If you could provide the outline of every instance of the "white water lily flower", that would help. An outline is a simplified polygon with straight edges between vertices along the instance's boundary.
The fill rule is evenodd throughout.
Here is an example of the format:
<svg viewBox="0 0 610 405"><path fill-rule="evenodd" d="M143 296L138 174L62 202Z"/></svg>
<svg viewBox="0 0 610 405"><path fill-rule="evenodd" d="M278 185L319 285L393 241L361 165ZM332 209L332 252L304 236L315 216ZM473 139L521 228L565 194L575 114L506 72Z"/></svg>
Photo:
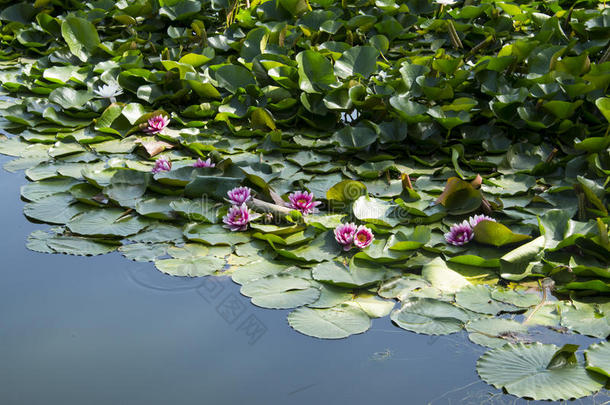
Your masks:
<svg viewBox="0 0 610 405"><path fill-rule="evenodd" d="M123 93L123 89L116 83L112 83L103 85L93 90L96 95L101 98L113 98Z"/></svg>
<svg viewBox="0 0 610 405"><path fill-rule="evenodd" d="M444 6L447 6L455 4L458 1L456 0L436 0L435 2Z"/></svg>

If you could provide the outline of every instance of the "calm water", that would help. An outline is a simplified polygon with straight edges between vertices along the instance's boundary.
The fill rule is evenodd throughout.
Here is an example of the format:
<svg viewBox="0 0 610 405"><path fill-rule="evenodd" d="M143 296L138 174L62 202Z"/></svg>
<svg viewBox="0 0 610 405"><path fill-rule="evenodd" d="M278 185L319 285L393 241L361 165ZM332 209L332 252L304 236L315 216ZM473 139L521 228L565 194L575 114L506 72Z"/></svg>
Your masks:
<svg viewBox="0 0 610 405"><path fill-rule="evenodd" d="M159 273L152 264L129 261L116 253L94 258L39 254L25 249L26 236L32 231L47 226L28 222L22 214L23 203L19 198L19 187L26 182L22 173L12 174L2 171L0 175L3 237L0 291L0 405L138 404L217 405L245 403L252 404L368 404L375 403L428 404L523 404L527 402L502 394L478 379L475 369L476 361L485 349L468 342L465 335L434 337L413 334L393 326L388 318L374 320L372 329L364 334L337 341L318 340L294 332L286 322L287 311L267 310L252 306L230 279L177 279ZM584 404L604 403L610 398L605 394L576 402ZM576 338L587 345L592 339ZM8 161L7 157L0 157L0 165Z"/></svg>

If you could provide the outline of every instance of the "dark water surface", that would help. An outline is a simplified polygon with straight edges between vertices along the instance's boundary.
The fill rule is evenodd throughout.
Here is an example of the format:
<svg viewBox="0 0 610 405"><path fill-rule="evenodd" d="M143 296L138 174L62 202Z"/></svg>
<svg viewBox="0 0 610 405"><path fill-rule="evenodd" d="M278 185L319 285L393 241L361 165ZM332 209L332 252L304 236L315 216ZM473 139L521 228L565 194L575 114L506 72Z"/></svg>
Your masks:
<svg viewBox="0 0 610 405"><path fill-rule="evenodd" d="M132 262L115 253L95 258L40 254L25 249L27 234L48 225L30 223L23 217L19 189L26 182L22 173L12 174L3 171L0 175L0 195L2 232L0 290L0 405L140 404L213 405L236 404L416 404L519 404L528 402L501 393L479 380L475 370L476 360L486 349L469 343L465 334L442 337L423 336L404 331L392 325L388 317L375 320L369 332L338 341L319 340L294 332L286 322L287 311L267 310L253 306L229 278L181 279L163 275L150 263ZM601 404L609 399L605 393L576 403ZM1 156L0 165L9 160ZM580 343L592 341L580 337Z"/></svg>

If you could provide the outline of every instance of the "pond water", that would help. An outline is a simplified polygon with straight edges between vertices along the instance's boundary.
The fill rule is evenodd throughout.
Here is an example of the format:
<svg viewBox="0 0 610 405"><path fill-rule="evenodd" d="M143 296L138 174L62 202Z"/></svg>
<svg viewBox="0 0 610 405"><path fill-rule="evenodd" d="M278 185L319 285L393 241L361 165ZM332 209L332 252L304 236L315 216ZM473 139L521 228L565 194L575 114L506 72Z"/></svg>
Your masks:
<svg viewBox="0 0 610 405"><path fill-rule="evenodd" d="M374 320L372 329L363 334L336 341L314 339L293 331L286 322L286 311L266 310L253 306L229 278L183 279L162 275L152 264L128 261L117 253L92 258L33 253L24 247L29 232L48 226L27 221L22 214L23 203L19 198L19 187L26 182L22 173L12 174L3 171L0 175L3 235L0 292L0 404L185 404L274 404L349 403L353 405L381 402L415 404L518 404L533 403L503 394L480 380L475 372L476 360L486 349L469 342L465 334L437 337L409 333L392 325L388 317ZM576 341L586 347L593 339L544 334L542 341L559 344ZM582 399L578 403L602 404L610 399L606 390L594 397ZM0 164L6 163L9 158L1 157Z"/></svg>

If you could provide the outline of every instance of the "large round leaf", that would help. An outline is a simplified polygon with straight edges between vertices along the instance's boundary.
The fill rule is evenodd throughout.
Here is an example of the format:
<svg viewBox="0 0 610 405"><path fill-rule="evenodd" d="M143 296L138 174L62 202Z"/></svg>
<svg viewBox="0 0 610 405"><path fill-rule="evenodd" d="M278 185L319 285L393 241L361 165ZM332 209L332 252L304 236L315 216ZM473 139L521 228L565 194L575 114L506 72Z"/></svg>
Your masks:
<svg viewBox="0 0 610 405"><path fill-rule="evenodd" d="M343 287L362 287L377 283L383 279L386 272L382 266L372 265L367 265L364 261L353 262L347 267L339 261L328 261L317 265L312 270L312 275L315 280Z"/></svg>
<svg viewBox="0 0 610 405"><path fill-rule="evenodd" d="M49 101L55 102L61 106L66 109L73 108L78 109L82 109L87 102L93 98L93 94L87 91L83 90L75 90L70 87L60 87L55 89L50 93L49 97Z"/></svg>
<svg viewBox="0 0 610 405"><path fill-rule="evenodd" d="M493 299L514 305L518 307L526 308L537 305L541 301L541 297L537 294L528 292L522 290L512 289L500 287L496 287L491 291L491 296Z"/></svg>
<svg viewBox="0 0 610 405"><path fill-rule="evenodd" d="M582 334L596 337L604 339L610 334L610 304L600 304L575 301L568 303L563 302L559 304L561 319L561 325Z"/></svg>
<svg viewBox="0 0 610 405"><path fill-rule="evenodd" d="M126 215L125 210L115 208L107 209L92 210L80 214L70 220L67 225L70 230L74 233L82 235L94 235L116 237L124 237L135 234L149 225L148 221L138 216Z"/></svg>
<svg viewBox="0 0 610 405"><path fill-rule="evenodd" d="M478 223L473 230L475 240L480 243L496 246L503 246L509 244L517 243L532 238L528 235L513 233L509 228L497 222L484 220Z"/></svg>
<svg viewBox="0 0 610 405"><path fill-rule="evenodd" d="M484 354L478 361L477 370L482 379L499 389L504 389L509 393L521 397L532 398L536 400L549 400L553 401L584 397L598 391L605 384L605 379L587 371L583 365L569 361L551 363L558 349L555 345L536 343L528 345L519 343L520 344L510 344L492 350Z"/></svg>
<svg viewBox="0 0 610 405"><path fill-rule="evenodd" d="M242 294L252 298L252 304L266 308L285 309L297 307L315 302L319 298L320 292L318 288L313 287L309 281L299 278L286 275L280 275L276 276L270 276L252 281L243 285L241 289Z"/></svg>
<svg viewBox="0 0 610 405"><path fill-rule="evenodd" d="M606 341L596 344L592 344L585 352L586 364L586 368L591 371L610 377L610 343Z"/></svg>
<svg viewBox="0 0 610 405"><path fill-rule="evenodd" d="M423 266L422 272L422 276L433 286L444 292L450 293L454 293L467 286L472 284L462 275L448 267L448 266L442 258L438 257Z"/></svg>
<svg viewBox="0 0 610 405"><path fill-rule="evenodd" d="M170 275L177 276L199 277L213 274L217 271L222 270L225 264L225 260L210 256L205 257L193 258L180 258L157 260L155 262L155 266L162 272Z"/></svg>
<svg viewBox="0 0 610 405"><path fill-rule="evenodd" d="M418 333L434 335L445 335L458 332L463 328L465 322L471 319L471 314L449 303L429 298L413 298L403 302L401 308L394 310L391 314L391 319L401 328Z"/></svg>
<svg viewBox="0 0 610 405"><path fill-rule="evenodd" d="M312 50L306 50L296 55L296 60L298 63L299 85L302 90L308 93L316 93L322 91L329 90L331 85L335 83L336 81L332 66L329 60L321 54Z"/></svg>
<svg viewBox="0 0 610 405"><path fill-rule="evenodd" d="M61 26L62 35L72 53L80 59L81 61L86 62L94 49L101 43L97 32L93 24L85 19L73 16L66 17Z"/></svg>
<svg viewBox="0 0 610 405"><path fill-rule="evenodd" d="M220 86L233 93L237 92L238 89L242 89L249 85L256 84L251 72L239 65L225 65L216 70L216 78Z"/></svg>
<svg viewBox="0 0 610 405"><path fill-rule="evenodd" d="M352 76L359 75L367 79L376 69L376 60L380 52L375 48L371 46L355 46L345 51L339 60L335 63L334 70L337 75L341 78L346 78Z"/></svg>
<svg viewBox="0 0 610 405"><path fill-rule="evenodd" d="M469 339L473 342L480 345L494 348L503 346L508 343L515 343L521 339L523 334L527 333L528 327L519 322L510 319L494 318L485 318L472 321L466 325L466 329L469 333Z"/></svg>
<svg viewBox="0 0 610 405"><path fill-rule="evenodd" d="M24 206L24 214L29 218L49 223L58 224L65 224L76 215L89 209L86 205L78 204L71 194L67 193L58 193L40 199L34 202L28 203Z"/></svg>
<svg viewBox="0 0 610 405"><path fill-rule="evenodd" d="M492 315L495 315L500 312L509 312L517 310L518 308L512 305L494 300L491 295L492 291L490 287L483 285L470 285L472 286L467 286L456 293L456 303L462 307L475 312Z"/></svg>
<svg viewBox="0 0 610 405"><path fill-rule="evenodd" d="M27 247L31 250L44 253L59 253L80 256L94 256L108 253L117 249L117 244L111 242L99 240L80 237L52 234L42 231L34 231L28 238Z"/></svg>
<svg viewBox="0 0 610 405"><path fill-rule="evenodd" d="M338 339L347 337L354 334L362 333L369 329L371 325L370 317L362 310L346 304L333 307L321 309L304 307L296 309L288 315L288 322L292 328L306 335L327 339Z"/></svg>

